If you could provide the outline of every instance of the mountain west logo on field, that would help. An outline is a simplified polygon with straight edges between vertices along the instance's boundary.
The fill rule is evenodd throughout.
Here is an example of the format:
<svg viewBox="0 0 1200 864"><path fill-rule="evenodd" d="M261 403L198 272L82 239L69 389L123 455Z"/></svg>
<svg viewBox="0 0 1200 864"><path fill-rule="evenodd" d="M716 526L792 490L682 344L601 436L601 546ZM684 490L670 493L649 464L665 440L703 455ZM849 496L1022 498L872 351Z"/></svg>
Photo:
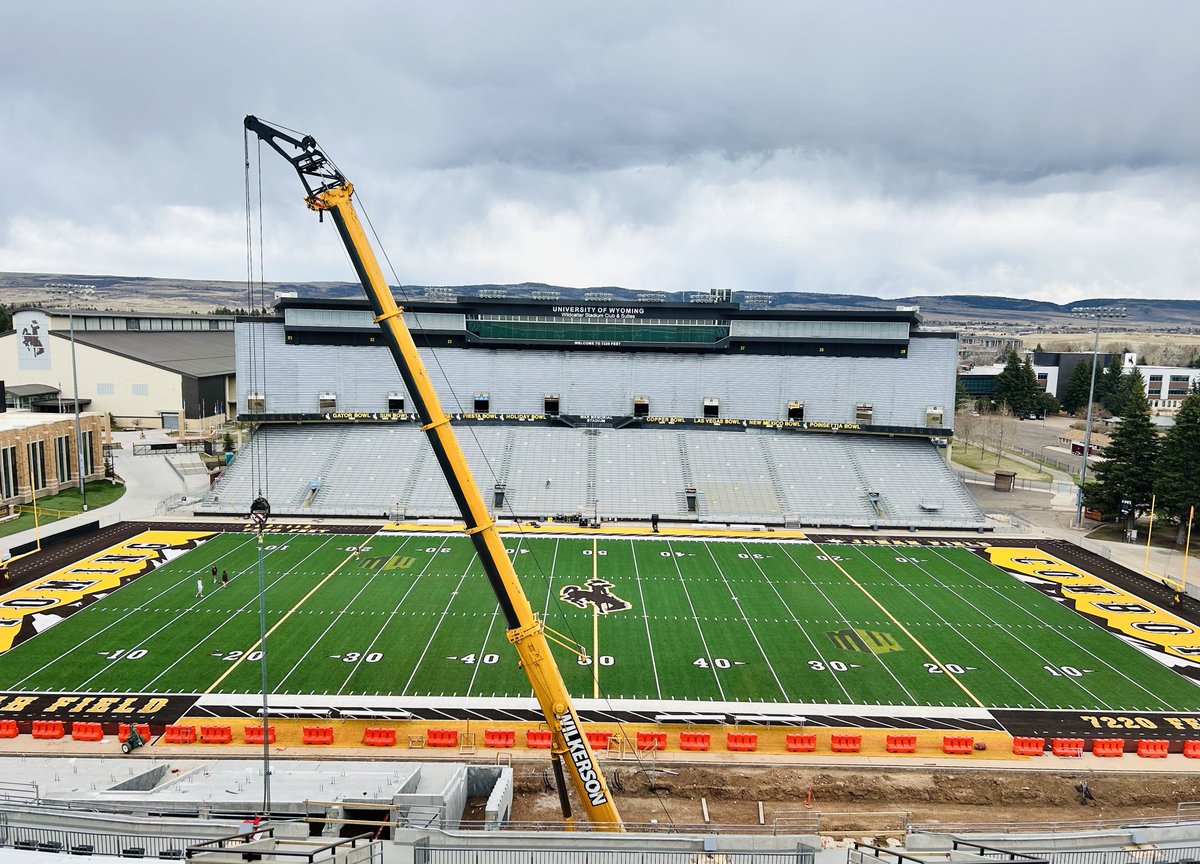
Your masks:
<svg viewBox="0 0 1200 864"><path fill-rule="evenodd" d="M590 603L602 614L627 610L632 608L632 604L612 593L613 584L603 579L588 579L584 587L575 585L569 585L562 588L559 595L562 600L583 609Z"/></svg>
<svg viewBox="0 0 1200 864"><path fill-rule="evenodd" d="M903 649L898 641L891 633L853 628L848 628L843 630L828 632L828 636L839 649L857 652L879 654L902 651Z"/></svg>

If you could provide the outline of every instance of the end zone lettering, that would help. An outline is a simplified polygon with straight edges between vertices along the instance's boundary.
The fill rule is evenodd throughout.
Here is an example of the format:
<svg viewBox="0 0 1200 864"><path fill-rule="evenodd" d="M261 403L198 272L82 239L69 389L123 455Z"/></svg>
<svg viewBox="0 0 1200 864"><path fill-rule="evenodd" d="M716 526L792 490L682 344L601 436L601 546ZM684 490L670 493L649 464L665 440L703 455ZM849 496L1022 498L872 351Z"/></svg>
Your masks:
<svg viewBox="0 0 1200 864"><path fill-rule="evenodd" d="M140 722L173 723L195 702L195 697L188 695L158 695L136 694L87 695L67 693L41 693L37 694L5 693L0 695L0 717L23 720L62 719L66 720L79 719L127 722L132 719Z"/></svg>
<svg viewBox="0 0 1200 864"><path fill-rule="evenodd" d="M608 801L591 758L572 713L568 711L557 716L568 752L591 804L595 806L605 805Z"/></svg>

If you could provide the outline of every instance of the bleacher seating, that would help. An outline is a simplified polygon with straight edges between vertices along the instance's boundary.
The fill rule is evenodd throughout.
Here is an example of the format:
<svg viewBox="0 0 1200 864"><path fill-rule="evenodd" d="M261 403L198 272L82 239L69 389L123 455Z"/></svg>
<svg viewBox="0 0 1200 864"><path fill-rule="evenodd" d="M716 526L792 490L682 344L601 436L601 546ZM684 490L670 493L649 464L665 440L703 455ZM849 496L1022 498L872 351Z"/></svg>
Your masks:
<svg viewBox="0 0 1200 864"><path fill-rule="evenodd" d="M492 505L495 484L505 486L505 507L498 517L534 518L575 514L605 518L646 519L655 512L663 520L812 526L978 528L986 519L938 449L925 440L842 435L657 429L589 429L476 425L458 427L460 443L487 504ZM327 515L454 518L458 513L427 441L416 425L330 425L264 427L257 432L196 512L244 514L258 485L265 485L280 515ZM684 489L696 488L696 510L688 511Z"/></svg>

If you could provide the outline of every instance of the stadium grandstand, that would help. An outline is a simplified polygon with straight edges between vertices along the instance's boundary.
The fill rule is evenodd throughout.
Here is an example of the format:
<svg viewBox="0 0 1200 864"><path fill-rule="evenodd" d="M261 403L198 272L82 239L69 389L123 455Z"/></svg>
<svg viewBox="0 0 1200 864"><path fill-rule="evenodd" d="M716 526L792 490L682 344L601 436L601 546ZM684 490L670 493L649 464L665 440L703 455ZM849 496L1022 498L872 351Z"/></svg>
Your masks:
<svg viewBox="0 0 1200 864"><path fill-rule="evenodd" d="M746 309L732 303L647 304L463 297L452 302L406 302L404 314L481 487L493 490L495 510L519 518L613 519L773 525L979 529L986 520L943 458L952 423L957 346L954 332L923 329L916 309L832 311ZM266 483L277 514L452 518L458 513L409 404L408 395L365 302L283 297L272 318L242 318L236 325L238 417L259 429L196 512L243 514L258 484Z"/></svg>

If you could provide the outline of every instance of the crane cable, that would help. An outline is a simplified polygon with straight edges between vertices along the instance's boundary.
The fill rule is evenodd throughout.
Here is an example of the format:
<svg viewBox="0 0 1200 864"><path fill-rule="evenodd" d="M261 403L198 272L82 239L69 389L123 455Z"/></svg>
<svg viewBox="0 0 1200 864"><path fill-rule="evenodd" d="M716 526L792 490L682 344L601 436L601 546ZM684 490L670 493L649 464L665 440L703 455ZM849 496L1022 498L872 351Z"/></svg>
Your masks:
<svg viewBox="0 0 1200 864"><path fill-rule="evenodd" d="M254 216L255 204L251 192L251 166L249 144L249 130L244 130L244 183L246 230L246 310L247 314L258 318L257 326L252 322L245 329L248 347L247 358L249 377L246 403L252 395L260 395L265 401L266 387L265 331L265 285L263 281L263 231L261 153L261 140L257 141L256 156L258 235L258 277L259 289L257 301L255 295L255 257ZM251 476L254 497L267 497L269 493L269 439L262 435L257 447L250 443ZM248 514L250 502L245 502ZM250 409L247 403L242 410ZM252 433L257 437L257 429Z"/></svg>

